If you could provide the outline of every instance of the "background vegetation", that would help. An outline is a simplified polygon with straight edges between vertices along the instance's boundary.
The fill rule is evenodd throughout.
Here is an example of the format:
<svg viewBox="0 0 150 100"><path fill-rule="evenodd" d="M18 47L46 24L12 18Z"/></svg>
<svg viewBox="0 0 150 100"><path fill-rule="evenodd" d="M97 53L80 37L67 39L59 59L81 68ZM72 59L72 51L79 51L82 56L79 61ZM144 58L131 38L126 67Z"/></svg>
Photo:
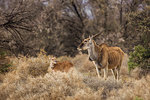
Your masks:
<svg viewBox="0 0 150 100"><path fill-rule="evenodd" d="M0 43L0 47L10 51L16 55L20 54L27 55L31 55L35 56L37 52L43 49L49 54L57 56L61 56L65 55L74 56L78 53L76 48L82 40L90 35L94 34L99 33L103 30L106 31L100 35L96 40L99 44L104 42L112 46L119 46L127 53L133 51L133 47L139 44L145 44L149 47L149 26L150 22L149 13L149 0L93 0L33 0L1 0L0 3L0 39L1 37Z"/></svg>

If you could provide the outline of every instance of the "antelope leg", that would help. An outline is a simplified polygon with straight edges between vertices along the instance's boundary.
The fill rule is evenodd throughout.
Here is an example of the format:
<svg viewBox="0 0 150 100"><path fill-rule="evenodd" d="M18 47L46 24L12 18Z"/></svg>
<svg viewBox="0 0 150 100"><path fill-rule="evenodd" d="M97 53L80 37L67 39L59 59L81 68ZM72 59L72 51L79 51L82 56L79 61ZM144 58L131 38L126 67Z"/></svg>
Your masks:
<svg viewBox="0 0 150 100"><path fill-rule="evenodd" d="M104 78L106 81L108 73L108 68L107 67L103 69L104 71Z"/></svg>
<svg viewBox="0 0 150 100"><path fill-rule="evenodd" d="M98 68L98 64L93 61L94 64L96 68L96 73L97 71L98 78L100 78L100 73Z"/></svg>
<svg viewBox="0 0 150 100"><path fill-rule="evenodd" d="M117 81L119 81L119 75L120 67L118 67L117 69L116 67L116 71L117 73L116 72L117 77Z"/></svg>
<svg viewBox="0 0 150 100"><path fill-rule="evenodd" d="M104 69L104 79L106 80L108 73L108 62L106 66Z"/></svg>
<svg viewBox="0 0 150 100"><path fill-rule="evenodd" d="M112 75L113 73L114 81L116 79L115 70L113 69L111 69Z"/></svg>

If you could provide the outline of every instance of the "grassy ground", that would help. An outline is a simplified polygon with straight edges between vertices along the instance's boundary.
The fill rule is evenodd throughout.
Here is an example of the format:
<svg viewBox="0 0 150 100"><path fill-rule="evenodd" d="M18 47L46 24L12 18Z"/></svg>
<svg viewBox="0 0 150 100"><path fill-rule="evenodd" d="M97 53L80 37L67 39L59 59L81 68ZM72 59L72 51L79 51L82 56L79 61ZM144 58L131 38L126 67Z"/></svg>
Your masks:
<svg viewBox="0 0 150 100"><path fill-rule="evenodd" d="M126 62L128 58L125 58L125 61L121 69L121 74L119 82L114 81L114 80L111 73L109 71L109 76L107 80L103 80L103 78L98 79L97 77L95 68L93 64L88 60L87 55L77 55L77 56L73 58L69 57L64 57L56 58L60 61L64 60L68 60L72 62L74 64L74 68L72 69L67 73L58 72L54 72L52 69L48 68L50 62L49 61L49 56L44 55L40 54L37 58L31 57L22 57L16 58L14 57L9 60L13 62L12 63L13 71L10 72L4 75L0 75L0 100L55 100L149 100L150 98L150 75L144 76L146 77L139 78L139 69L134 70L131 74L131 75L128 74L128 70Z"/></svg>

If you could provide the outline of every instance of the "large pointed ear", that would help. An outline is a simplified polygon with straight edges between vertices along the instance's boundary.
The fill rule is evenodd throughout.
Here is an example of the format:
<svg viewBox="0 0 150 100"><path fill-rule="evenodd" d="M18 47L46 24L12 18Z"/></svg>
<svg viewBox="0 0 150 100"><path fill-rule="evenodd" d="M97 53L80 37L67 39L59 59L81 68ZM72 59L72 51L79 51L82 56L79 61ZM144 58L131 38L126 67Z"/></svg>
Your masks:
<svg viewBox="0 0 150 100"><path fill-rule="evenodd" d="M93 37L94 36L89 36L89 40L90 38L92 41Z"/></svg>
<svg viewBox="0 0 150 100"><path fill-rule="evenodd" d="M91 38L90 34L89 37L90 38Z"/></svg>
<svg viewBox="0 0 150 100"><path fill-rule="evenodd" d="M91 36L89 36L89 40L91 40Z"/></svg>

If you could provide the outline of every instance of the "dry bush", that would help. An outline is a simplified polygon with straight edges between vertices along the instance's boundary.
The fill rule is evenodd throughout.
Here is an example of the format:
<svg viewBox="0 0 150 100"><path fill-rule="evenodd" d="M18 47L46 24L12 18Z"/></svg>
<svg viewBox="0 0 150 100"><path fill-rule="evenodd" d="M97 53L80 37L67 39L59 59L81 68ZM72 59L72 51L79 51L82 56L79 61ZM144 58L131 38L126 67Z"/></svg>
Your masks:
<svg viewBox="0 0 150 100"><path fill-rule="evenodd" d="M89 61L88 55L84 54L80 55L75 55L77 56L73 58L72 61L74 64L74 65L78 71L82 73L83 74L85 75L83 76L96 76L97 75L96 72L95 67L91 61Z"/></svg>
<svg viewBox="0 0 150 100"><path fill-rule="evenodd" d="M73 58L72 61L76 67L80 67L84 64L87 59L87 55L85 54L81 54L83 55L75 55L77 56Z"/></svg>
<svg viewBox="0 0 150 100"><path fill-rule="evenodd" d="M4 79L4 74L0 74L0 83L2 83Z"/></svg>
<svg viewBox="0 0 150 100"><path fill-rule="evenodd" d="M73 59L71 57L67 56L61 56L57 58L57 61L71 61Z"/></svg>
<svg viewBox="0 0 150 100"><path fill-rule="evenodd" d="M93 94L93 91L84 84L82 80L83 80L81 75L75 70L70 71L69 73L55 72L53 70L49 70L49 74L48 72L44 77L36 77L36 78L29 76L25 73L22 73L26 70L26 64L24 63L19 66L23 68L17 69L17 70L14 74L14 72L9 73L5 78L5 79L0 87L0 90L4 90L0 92L1 99L15 100L16 99L31 99L35 100L40 99L44 99L49 100L49 99L53 100L64 99L72 99L76 98L77 99L81 99L81 98L85 99L100 98L96 96L101 94L100 93L102 92L98 91L98 92ZM22 65L24 66L21 66Z"/></svg>
<svg viewBox="0 0 150 100"><path fill-rule="evenodd" d="M105 80L102 78L100 79L96 77L85 77L87 78L83 78L85 79L83 80L87 86L91 88L94 92L96 92L102 89L103 89L101 96L101 99L105 99L108 98L109 94L109 92L115 89L116 90L117 90L122 87L122 83L121 82L117 82L112 79L114 78L110 78L106 80Z"/></svg>
<svg viewBox="0 0 150 100"><path fill-rule="evenodd" d="M44 54L39 54L37 58L29 57L12 58L13 62L13 66L17 68L8 73L4 76L3 75L3 80L0 84L0 100L14 100L18 99L27 100L60 100L93 100L106 100L104 99L111 100L134 100L132 99L140 98L144 100L148 100L150 98L149 93L150 95L150 75L147 75L147 76L137 80L136 78L128 76L128 73L126 76L127 79L125 80L120 79L119 82L117 82L113 80L112 75L110 75L106 81L102 78L98 79L96 75L94 76L96 72L94 67L92 68L92 63L88 65L89 64L83 61L87 61L87 58L86 60L87 55L78 55L74 58L67 58L70 60L74 63L75 67L72 69L67 73L56 71L58 72L56 72L50 68L48 70L49 62L50 64L49 59L50 56L42 55ZM94 71L88 72L89 68ZM90 73L92 74L87 75L84 73ZM123 78L125 74L126 73L122 74L122 78ZM85 68L85 70L82 69ZM86 68L87 65L87 70Z"/></svg>
<svg viewBox="0 0 150 100"><path fill-rule="evenodd" d="M136 79L137 79L141 78L142 74L141 75L142 69L140 68L134 68L136 69L132 70L131 75L130 73L131 77L132 77Z"/></svg>
<svg viewBox="0 0 150 100"><path fill-rule="evenodd" d="M148 75L145 79L144 77L140 80L136 80L132 78L131 77L130 82L124 84L122 89L116 90L111 91L110 94L110 98L109 96L108 100L113 100L111 99L118 100L134 100L138 98L140 98L142 100L149 100L150 96L149 93L150 95L150 80L149 82L150 78L150 75Z"/></svg>
<svg viewBox="0 0 150 100"><path fill-rule="evenodd" d="M18 58L12 58L13 62L13 67L14 67L17 69L13 71L16 73L17 71L17 73L29 75L36 77L35 76L45 75L47 72L47 70L50 64L49 57L51 56L47 56L45 55L39 54L37 58L33 57L28 58L23 56L21 56Z"/></svg>

